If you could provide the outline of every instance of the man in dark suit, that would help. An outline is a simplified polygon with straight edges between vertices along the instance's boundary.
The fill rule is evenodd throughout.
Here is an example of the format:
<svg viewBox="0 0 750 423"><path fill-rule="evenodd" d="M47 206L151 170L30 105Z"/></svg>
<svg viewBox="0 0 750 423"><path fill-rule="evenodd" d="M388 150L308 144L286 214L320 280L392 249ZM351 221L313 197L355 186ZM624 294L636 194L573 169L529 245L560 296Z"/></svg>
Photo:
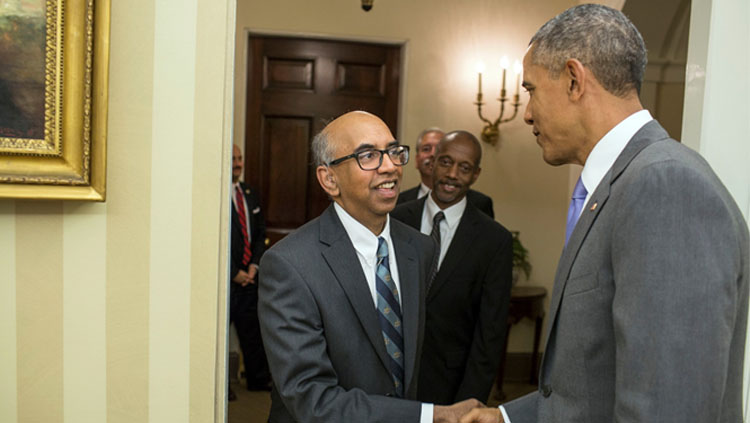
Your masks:
<svg viewBox="0 0 750 423"><path fill-rule="evenodd" d="M427 293L425 335L419 378L418 400L440 404L448 404L468 398L477 398L486 402L492 386L504 343L512 277L512 237L509 231L480 211L466 199L466 193L480 174L481 146L475 136L465 131L453 131L444 136L437 146L432 173L433 189L429 196L397 206L391 216L427 234L434 234L439 238L440 256L438 272Z"/></svg>
<svg viewBox="0 0 750 423"><path fill-rule="evenodd" d="M424 197L429 193L432 188L432 166L434 157L435 147L445 133L440 129L435 127L426 129L419 134L416 145L416 157L415 164L420 174L421 182L419 185L401 192L398 197L397 205ZM492 199L484 194L470 189L466 194L468 201L474 205L480 210L492 218L494 218L494 213Z"/></svg>
<svg viewBox="0 0 750 423"><path fill-rule="evenodd" d="M638 94L646 63L646 48L638 31L622 13L602 5L576 5L545 24L532 39L524 60L524 87L531 93L524 118L532 126L545 161L553 165L572 163L584 165L570 204L564 250L557 269L550 305L545 352L541 365L539 390L494 410L474 410L461 421L497 422L504 418L513 423L550 422L600 423L605 422L676 422L726 423L743 421L742 405L743 367L748 305L748 280L750 276L748 227L731 196L703 158L671 138L640 104Z"/></svg>
<svg viewBox="0 0 750 423"><path fill-rule="evenodd" d="M431 239L388 216L395 205L404 164L408 163L408 147L399 145L386 125L376 116L363 112L350 112L334 120L314 138L312 147L317 165L316 174L320 184L334 203L319 216L286 237L266 252L261 263L260 310L261 328L274 382L269 422L455 422L468 408L479 404L475 399L448 407L416 402L417 376L424 325L424 305L425 283L431 275L435 258Z"/></svg>
<svg viewBox="0 0 750 423"><path fill-rule="evenodd" d="M258 264L265 250L265 225L257 192L239 181L243 168L243 158L241 150L235 144L233 148L232 171L233 182L232 203L230 277L230 322L234 323L241 346L248 390L268 390L270 377L261 337L257 311L258 295ZM234 396L230 390L230 398Z"/></svg>

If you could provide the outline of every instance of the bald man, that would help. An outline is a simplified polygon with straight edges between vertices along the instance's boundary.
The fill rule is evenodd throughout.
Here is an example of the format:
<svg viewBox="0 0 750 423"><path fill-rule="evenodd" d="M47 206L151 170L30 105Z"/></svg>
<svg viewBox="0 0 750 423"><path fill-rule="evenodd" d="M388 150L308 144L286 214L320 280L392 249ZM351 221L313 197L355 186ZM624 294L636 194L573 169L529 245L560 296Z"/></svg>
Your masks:
<svg viewBox="0 0 750 423"><path fill-rule="evenodd" d="M425 283L431 275L436 257L433 241L412 228L389 218L389 213L395 206L404 165L409 161L409 149L396 141L387 126L376 116L363 112L350 112L336 119L314 138L312 147L317 165L317 180L334 202L321 216L309 222L268 250L262 259L259 309L261 328L274 382L269 422L454 422L469 408L479 404L475 399L451 406L435 406L415 401L417 375L424 325Z"/></svg>

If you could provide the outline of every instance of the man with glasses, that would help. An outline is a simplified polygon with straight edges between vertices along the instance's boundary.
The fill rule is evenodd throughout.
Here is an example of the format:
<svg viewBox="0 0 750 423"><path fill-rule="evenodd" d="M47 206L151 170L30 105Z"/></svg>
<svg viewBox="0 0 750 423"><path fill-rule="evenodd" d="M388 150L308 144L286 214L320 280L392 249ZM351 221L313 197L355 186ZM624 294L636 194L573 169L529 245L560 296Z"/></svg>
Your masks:
<svg viewBox="0 0 750 423"><path fill-rule="evenodd" d="M263 337L274 382L269 422L455 422L468 409L479 404L475 399L451 406L437 406L415 402L417 374L424 324L424 295L436 258L433 240L388 217L397 200L403 165L409 160L409 148L398 143L386 125L377 117L365 112L350 112L332 121L313 141L312 148L317 166L316 173L320 184L334 203L318 217L286 237L265 253L262 261L259 312Z"/></svg>
<svg viewBox="0 0 750 423"><path fill-rule="evenodd" d="M435 126L424 130L419 134L416 144L415 163L416 167L420 174L421 181L419 185L401 192L398 198L397 205L410 201L423 198L429 193L433 186L432 181L432 167L436 145L444 135L443 131ZM494 219L494 213L492 199L483 193L471 189L466 193L467 200L483 212Z"/></svg>
<svg viewBox="0 0 750 423"><path fill-rule="evenodd" d="M484 401L488 399L503 348L507 329L505 323L509 306L512 275L512 235L502 225L487 216L467 200L467 193L481 172L481 144L470 132L454 131L445 135L437 145L432 170L433 191L421 199L400 205L390 215L437 240L439 248L438 272L427 290L425 334L418 386L418 399L438 404L449 404L459 400L474 398Z"/></svg>

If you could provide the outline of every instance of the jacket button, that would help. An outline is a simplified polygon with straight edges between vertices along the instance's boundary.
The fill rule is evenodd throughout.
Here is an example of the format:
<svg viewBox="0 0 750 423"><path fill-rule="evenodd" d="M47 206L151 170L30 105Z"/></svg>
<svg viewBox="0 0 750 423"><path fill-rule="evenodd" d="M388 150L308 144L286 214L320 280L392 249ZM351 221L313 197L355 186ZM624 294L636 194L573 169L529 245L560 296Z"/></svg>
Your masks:
<svg viewBox="0 0 750 423"><path fill-rule="evenodd" d="M552 391L552 390L551 386L544 384L541 388L541 393L543 396L543 397L547 398L551 395Z"/></svg>

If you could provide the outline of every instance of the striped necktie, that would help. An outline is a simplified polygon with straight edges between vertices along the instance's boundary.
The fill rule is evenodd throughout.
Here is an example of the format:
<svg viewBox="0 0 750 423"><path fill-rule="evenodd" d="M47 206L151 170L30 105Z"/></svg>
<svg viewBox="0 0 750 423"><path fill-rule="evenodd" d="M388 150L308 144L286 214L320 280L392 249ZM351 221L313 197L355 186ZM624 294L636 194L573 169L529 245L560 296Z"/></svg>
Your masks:
<svg viewBox="0 0 750 423"><path fill-rule="evenodd" d="M397 288L390 274L388 254L388 245L383 237L379 237L378 242L376 272L376 284L378 316L390 364L390 369L394 382L394 386L399 397L403 397L404 393L403 383L404 375L402 316Z"/></svg>
<svg viewBox="0 0 750 423"><path fill-rule="evenodd" d="M242 266L246 269L250 262L252 255L248 233L247 216L245 204L245 199L240 186L237 184L235 191L235 198L236 208L243 238L243 253Z"/></svg>

